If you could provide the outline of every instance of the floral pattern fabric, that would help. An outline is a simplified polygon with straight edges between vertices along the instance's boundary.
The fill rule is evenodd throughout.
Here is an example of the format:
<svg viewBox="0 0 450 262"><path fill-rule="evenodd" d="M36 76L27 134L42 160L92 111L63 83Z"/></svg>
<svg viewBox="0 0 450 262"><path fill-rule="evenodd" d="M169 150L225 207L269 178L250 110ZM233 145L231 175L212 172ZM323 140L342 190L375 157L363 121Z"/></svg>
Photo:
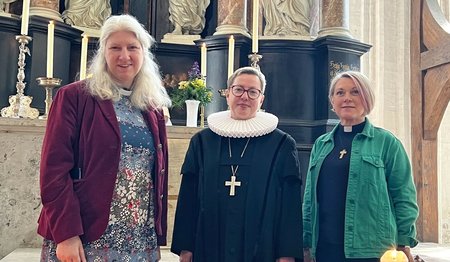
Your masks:
<svg viewBox="0 0 450 262"><path fill-rule="evenodd" d="M120 162L110 210L109 222L105 233L97 240L83 244L87 261L128 261L132 262L145 261L157 261L159 254L155 229L153 200L154 196L153 192L152 171L154 164L154 154L155 150L152 135L148 129L140 111L132 106L128 96L122 96L121 100L113 102L120 128L122 140L122 146ZM41 261L56 261L56 244L49 240L44 240Z"/></svg>

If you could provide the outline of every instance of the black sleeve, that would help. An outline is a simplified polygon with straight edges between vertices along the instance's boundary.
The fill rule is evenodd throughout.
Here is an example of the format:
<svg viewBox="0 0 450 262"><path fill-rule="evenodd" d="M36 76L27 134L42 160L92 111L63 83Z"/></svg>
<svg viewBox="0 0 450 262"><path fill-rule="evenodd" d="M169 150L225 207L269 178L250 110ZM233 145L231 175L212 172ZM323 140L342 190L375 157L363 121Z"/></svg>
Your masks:
<svg viewBox="0 0 450 262"><path fill-rule="evenodd" d="M302 236L301 183L300 166L295 141L289 135L280 151L278 158L277 165L278 173L281 177L281 188L279 208L280 212L277 228L278 228L276 238L278 240L276 244L277 250L276 254L277 258L284 257L294 257L300 260L303 256Z"/></svg>
<svg viewBox="0 0 450 262"><path fill-rule="evenodd" d="M195 244L196 226L198 218L198 179L199 173L197 152L196 148L200 146L196 135L191 140L181 171L182 178L175 215L173 234L171 248L171 252L179 255L181 251L185 250L193 252L195 248Z"/></svg>

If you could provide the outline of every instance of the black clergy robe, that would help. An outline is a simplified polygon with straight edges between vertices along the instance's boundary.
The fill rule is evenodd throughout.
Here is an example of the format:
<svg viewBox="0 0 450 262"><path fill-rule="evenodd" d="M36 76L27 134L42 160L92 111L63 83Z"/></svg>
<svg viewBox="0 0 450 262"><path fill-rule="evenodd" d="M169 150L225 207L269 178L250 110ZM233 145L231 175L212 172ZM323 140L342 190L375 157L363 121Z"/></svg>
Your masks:
<svg viewBox="0 0 450 262"><path fill-rule="evenodd" d="M303 257L302 242L301 189L301 179L296 147L294 139L278 129L267 135L251 138L242 157L240 157L248 138L230 138L232 157L229 157L228 138L219 136L207 128L196 134L192 139L181 170L182 178L175 218L171 252L178 254L183 250L192 251L195 262L208 261L263 261L272 262L281 257L294 257L301 262ZM230 196L230 186L225 186L225 182L231 179L231 166L239 165L236 180L241 182L241 186L235 188L235 196Z"/></svg>

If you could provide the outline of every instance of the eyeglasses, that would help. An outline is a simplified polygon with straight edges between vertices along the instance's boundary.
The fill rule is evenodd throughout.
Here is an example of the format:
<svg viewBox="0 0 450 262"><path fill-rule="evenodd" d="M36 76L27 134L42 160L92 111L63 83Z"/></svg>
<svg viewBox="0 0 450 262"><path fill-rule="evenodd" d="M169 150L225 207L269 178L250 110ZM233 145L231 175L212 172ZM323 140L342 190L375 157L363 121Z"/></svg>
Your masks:
<svg viewBox="0 0 450 262"><path fill-rule="evenodd" d="M246 91L248 96L251 99L256 99L260 96L262 92L259 90L255 88L245 89L241 86L238 85L234 85L230 87L232 94L237 97L241 97Z"/></svg>

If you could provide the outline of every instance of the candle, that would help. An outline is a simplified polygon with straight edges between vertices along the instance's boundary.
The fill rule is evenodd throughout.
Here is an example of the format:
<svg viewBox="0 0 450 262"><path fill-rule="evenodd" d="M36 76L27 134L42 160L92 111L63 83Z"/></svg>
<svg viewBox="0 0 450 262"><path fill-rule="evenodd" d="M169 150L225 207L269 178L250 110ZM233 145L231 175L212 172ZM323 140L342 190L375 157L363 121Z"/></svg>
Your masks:
<svg viewBox="0 0 450 262"><path fill-rule="evenodd" d="M21 35L27 35L28 33L29 16L30 0L23 0L22 16L20 17L22 18L21 23Z"/></svg>
<svg viewBox="0 0 450 262"><path fill-rule="evenodd" d="M47 45L47 78L52 78L53 76L53 62L54 44L54 30L55 26L53 22L54 21L50 21L48 25Z"/></svg>
<svg viewBox="0 0 450 262"><path fill-rule="evenodd" d="M258 37L259 17L259 0L253 0L253 6L252 33L252 52L254 53L258 53Z"/></svg>
<svg viewBox="0 0 450 262"><path fill-rule="evenodd" d="M229 39L228 59L228 78L231 76L234 71L234 55L235 41L233 35L231 35L231 36Z"/></svg>
<svg viewBox="0 0 450 262"><path fill-rule="evenodd" d="M82 80L86 78L87 57L88 43L88 36L84 34L83 38L82 39L81 52L80 71L80 80Z"/></svg>
<svg viewBox="0 0 450 262"><path fill-rule="evenodd" d="M206 73L207 59L207 50L206 43L202 43L201 48L201 75L204 77L206 77Z"/></svg>

